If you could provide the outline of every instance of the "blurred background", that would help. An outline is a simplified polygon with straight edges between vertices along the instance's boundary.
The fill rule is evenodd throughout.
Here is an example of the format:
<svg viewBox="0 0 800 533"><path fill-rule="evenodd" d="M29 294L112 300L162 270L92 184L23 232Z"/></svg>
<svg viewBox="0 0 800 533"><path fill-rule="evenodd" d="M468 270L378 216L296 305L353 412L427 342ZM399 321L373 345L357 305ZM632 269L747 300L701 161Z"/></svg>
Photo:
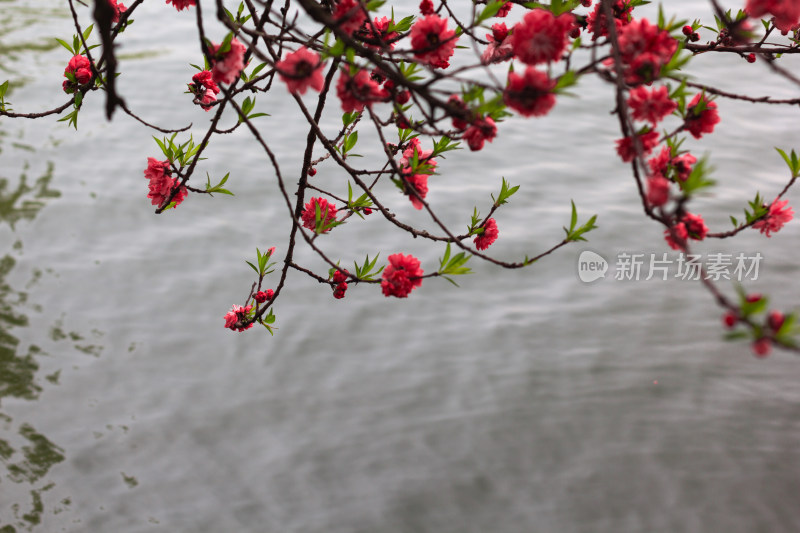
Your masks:
<svg viewBox="0 0 800 533"><path fill-rule="evenodd" d="M376 286L351 286L344 301L333 299L328 288L295 271L275 307L278 330L273 338L260 328L238 334L223 328L223 315L249 292L255 248L275 247L282 258L290 224L269 163L244 131L215 137L199 170L217 181L228 171L234 197L190 197L177 209L156 217L147 197L146 157L162 157L150 131L120 112L107 123L100 93L87 98L75 131L53 117L32 121L0 120L0 532L221 531L330 533L711 532L798 531L796 496L800 486L797 357L782 351L757 361L746 343L724 343L720 310L697 282L678 280L614 281L614 259L621 253L663 254L662 229L643 217L632 178L613 150L618 133L611 87L586 78L544 118L505 120L495 141L478 153L450 152L430 181L429 201L456 231L467 225L474 206L486 213L503 177L521 186L511 203L496 213L501 236L489 251L512 261L543 251L561 240L573 198L582 221L597 213L599 226L586 242L570 246L526 269L506 272L475 260L457 288L442 280L427 280L405 300L385 299ZM726 230L758 190L768 201L782 189L790 174L773 147L798 148L797 109L717 99L721 121L712 135L685 143L697 157L708 152L718 186L690 205L715 231ZM143 119L173 129L191 124L197 140L211 119L184 91L201 59L193 26L195 13L148 1L120 40L120 92ZM65 103L61 75L70 56L53 38L72 40L71 18L64 2L5 0L0 18L0 80L12 81L8 99L16 112L41 111ZM794 221L769 240L752 229L736 239L701 243L697 253L762 254L759 276L745 287L771 295L771 307L789 311L799 303L797 225ZM368 254L414 253L428 272L437 269L442 247L410 238L375 217L355 218L316 241L346 267ZM688 66L697 81L748 94L797 97L797 89L774 78L760 61L751 65L739 56L700 58ZM278 154L287 182L296 182L306 127L281 88L256 100L265 137ZM607 278L587 285L577 277L577 257L589 249L611 262ZM430 228L430 221L389 184L381 189L388 205L409 223ZM665 9L687 19L713 20L707 1L673 0ZM346 194L344 178L330 165L322 164L316 182ZM356 151L369 158L379 152L365 125ZM335 129L341 112L334 101L324 123ZM302 248L297 257L319 271L323 264ZM416 10L416 1L395 8L398 17ZM210 36L219 42L224 32L211 23ZM523 11L515 6L507 22L518 20ZM654 18L654 5L636 11Z"/></svg>

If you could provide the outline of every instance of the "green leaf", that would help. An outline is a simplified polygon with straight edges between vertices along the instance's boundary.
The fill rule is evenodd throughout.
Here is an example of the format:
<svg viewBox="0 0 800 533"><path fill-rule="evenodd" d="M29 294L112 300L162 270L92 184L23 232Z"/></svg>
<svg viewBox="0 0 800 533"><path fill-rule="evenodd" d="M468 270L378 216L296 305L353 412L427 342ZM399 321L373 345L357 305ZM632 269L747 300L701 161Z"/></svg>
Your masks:
<svg viewBox="0 0 800 533"><path fill-rule="evenodd" d="M58 38L55 38L56 41L73 55L77 55L77 52L67 43L63 40Z"/></svg>
<svg viewBox="0 0 800 533"><path fill-rule="evenodd" d="M250 262L248 261L245 262L257 273L255 274L259 274L259 271L257 267Z"/></svg>
<svg viewBox="0 0 800 533"><path fill-rule="evenodd" d="M89 37L90 36L93 29L93 24L91 24L91 25L87 27L85 31L83 33L83 37L84 41L88 41Z"/></svg>

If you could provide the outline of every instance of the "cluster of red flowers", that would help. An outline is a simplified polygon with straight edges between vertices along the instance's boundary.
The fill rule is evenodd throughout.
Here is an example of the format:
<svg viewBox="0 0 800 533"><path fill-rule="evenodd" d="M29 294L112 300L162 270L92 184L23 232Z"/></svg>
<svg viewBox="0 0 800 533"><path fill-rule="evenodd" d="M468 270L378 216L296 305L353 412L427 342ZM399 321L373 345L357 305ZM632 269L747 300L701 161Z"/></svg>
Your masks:
<svg viewBox="0 0 800 533"><path fill-rule="evenodd" d="M404 179L404 190L415 209L421 210L424 206L421 200L427 197L428 189L428 176L433 173L437 164L436 160L431 158L432 150L422 150L420 141L417 137L413 137L409 142L403 153L403 157L399 160L398 165ZM417 166L412 168L412 163L416 155L417 161Z"/></svg>
<svg viewBox="0 0 800 533"><path fill-rule="evenodd" d="M224 52L221 51L221 45L213 44L209 47L209 53L211 57L212 69L211 71L214 82L230 84L234 83L239 77L242 71L245 67L244 62L244 55L247 49L241 42L234 38L230 44L230 49ZM191 5L195 5L193 1Z"/></svg>
<svg viewBox="0 0 800 533"><path fill-rule="evenodd" d="M564 13L556 17L553 13L545 9L537 8L530 11L524 16L523 20L514 26L511 41L515 57L524 63L531 65L548 62L559 61L567 46L568 35L575 25L575 17L569 13Z"/></svg>
<svg viewBox="0 0 800 533"><path fill-rule="evenodd" d="M225 323L225 327L232 330L241 332L251 328L254 324L252 322L243 327L236 327L237 322L247 320L252 309L252 304L245 307L233 304L231 310L224 317Z"/></svg>
<svg viewBox="0 0 800 533"><path fill-rule="evenodd" d="M329 203L325 198L313 197L305 205L301 217L304 227L313 231L316 231L316 211L318 206L320 213L320 219L323 227L336 220L337 210L335 204ZM330 232L330 228L325 228L322 233Z"/></svg>
<svg viewBox="0 0 800 533"><path fill-rule="evenodd" d="M416 21L410 30L411 44L415 57L420 61L428 64L434 68L448 68L449 60L454 52L458 38L453 30L448 29L448 20L441 18L437 15L432 14Z"/></svg>
<svg viewBox="0 0 800 533"><path fill-rule="evenodd" d="M116 0L108 0L109 4L114 11L114 15L112 18L112 23L118 23L122 14L126 12L128 8L124 4L120 3Z"/></svg>
<svg viewBox="0 0 800 533"><path fill-rule="evenodd" d="M672 249L677 250L684 250L688 239L698 240L703 240L708 233L708 229L701 216L690 213L685 213L677 224L664 232L665 240Z"/></svg>
<svg viewBox="0 0 800 533"><path fill-rule="evenodd" d="M333 276L333 281L336 285L334 289L333 294L334 298L339 299L344 298L346 291L348 287L346 282L349 272L345 269L343 270L336 270Z"/></svg>
<svg viewBox="0 0 800 533"><path fill-rule="evenodd" d="M603 8L602 3L598 2L593 10L587 17L587 29L592 35L592 41L596 40L601 37L608 36L607 23ZM614 18L614 22L617 32L631 21L631 13L633 9L631 0L615 0L612 6L612 11ZM585 2L584 7L588 7Z"/></svg>
<svg viewBox="0 0 800 533"><path fill-rule="evenodd" d="M475 245L478 250L486 250L489 246L495 242L499 234L499 231L495 219L489 218L482 227L483 232L475 237L474 242Z"/></svg>
<svg viewBox="0 0 800 533"><path fill-rule="evenodd" d="M64 71L64 75L67 79L63 82L62 87L63 91L69 94L74 93L78 87L83 85L89 82L92 76L91 63L87 58L81 55L75 55L70 60Z"/></svg>
<svg viewBox="0 0 800 533"><path fill-rule="evenodd" d="M196 0L166 0L167 5L171 3L178 11L185 9L191 6L196 6Z"/></svg>
<svg viewBox="0 0 800 533"><path fill-rule="evenodd" d="M646 84L660 78L663 66L669 62L677 49L678 43L666 30L662 30L645 19L634 20L620 28L618 40L621 58L624 68L624 76L626 83L631 85Z"/></svg>
<svg viewBox="0 0 800 533"><path fill-rule="evenodd" d="M717 106L715 102L707 99L703 93L698 93L688 105L685 119L684 128L690 132L697 139L701 138L703 134L713 132L715 126L720 120L717 110Z"/></svg>
<svg viewBox="0 0 800 533"><path fill-rule="evenodd" d="M337 94L341 102L341 107L344 112L363 111L365 106L370 106L375 102L383 101L389 99L389 93L379 85L377 81L373 79L368 71L362 69L357 71L355 75L351 75L349 69L342 69L339 78L337 85Z"/></svg>
<svg viewBox="0 0 800 533"><path fill-rule="evenodd" d="M770 232L777 232L787 223L793 219L793 211L791 207L788 207L788 200L780 201L777 197L769 206L767 213L764 217L753 224L753 228L758 230L769 238L771 237Z"/></svg>
<svg viewBox="0 0 800 533"><path fill-rule="evenodd" d="M194 74L192 78L193 83L188 85L190 93L194 94L196 102L200 104L205 111L210 111L212 103L216 101L216 95L220 93L220 89L213 79L212 72L205 70Z"/></svg>
<svg viewBox="0 0 800 533"><path fill-rule="evenodd" d="M266 291L259 291L254 294L254 298L256 302L260 304L272 299L274 295L274 292L271 288Z"/></svg>
<svg viewBox="0 0 800 533"><path fill-rule="evenodd" d="M773 21L776 27L784 34L797 29L800 27L800 3L795 0L748 0L745 9L750 17L759 18L766 14L771 14L774 16Z"/></svg>
<svg viewBox="0 0 800 533"><path fill-rule="evenodd" d="M317 53L309 50L303 45L297 51L290 53L282 60L276 63L276 68L280 77L287 85L289 92L294 93L304 94L309 87L317 91L321 91L324 85L324 80L321 70L323 66Z"/></svg>
<svg viewBox="0 0 800 533"><path fill-rule="evenodd" d="M381 285L382 291L385 296L394 296L400 298L406 298L414 288L421 286L423 271L420 267L420 261L413 256L399 253L388 256L389 263L383 271Z"/></svg>
<svg viewBox="0 0 800 533"><path fill-rule="evenodd" d="M144 172L144 176L149 180L149 192L147 197L151 199L151 205L162 206L175 188L180 187L172 200L176 207L184 200L187 194L187 190L185 186L180 186L180 182L178 178L171 178L171 165L169 160L159 161L152 157L148 157L148 165Z"/></svg>

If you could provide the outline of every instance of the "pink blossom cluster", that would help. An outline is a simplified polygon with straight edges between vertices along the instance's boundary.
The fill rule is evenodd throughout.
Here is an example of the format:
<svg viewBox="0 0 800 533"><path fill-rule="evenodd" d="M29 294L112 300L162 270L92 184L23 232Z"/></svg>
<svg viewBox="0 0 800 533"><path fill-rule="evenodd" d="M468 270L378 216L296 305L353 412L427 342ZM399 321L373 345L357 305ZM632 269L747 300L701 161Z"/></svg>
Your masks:
<svg viewBox="0 0 800 533"><path fill-rule="evenodd" d="M211 55L212 71L211 69L213 82L219 83L232 84L238 79L242 71L245 67L244 62L244 56L247 49L244 45L235 38L233 38L230 44L230 49L224 53L220 51L221 45L213 44L209 47L209 54Z"/></svg>
<svg viewBox="0 0 800 533"><path fill-rule="evenodd" d="M333 281L336 285L334 289L333 294L334 298L339 299L344 298L348 286L346 281L349 273L345 268L341 270L336 270L333 276Z"/></svg>
<svg viewBox="0 0 800 533"><path fill-rule="evenodd" d="M404 190L415 209L421 210L424 206L422 200L426 198L428 191L428 178L435 170L437 164L436 160L431 158L432 150L422 150L420 141L416 136L409 141L407 146L403 152L402 158L397 162L404 179ZM418 163L416 170L412 167L412 163L416 154Z"/></svg>
<svg viewBox="0 0 800 533"><path fill-rule="evenodd" d="M475 237L474 242L475 245L478 250L486 250L489 246L495 242L499 234L499 231L496 222L494 218L490 218L482 225L483 232Z"/></svg>
<svg viewBox="0 0 800 533"><path fill-rule="evenodd" d="M366 70L360 70L353 76L348 69L342 69L339 78L337 85L337 94L341 102L343 112L363 111L365 106L370 106L375 102L383 101L389 98L389 93L383 88L379 84Z"/></svg>
<svg viewBox="0 0 800 533"><path fill-rule="evenodd" d="M321 70L323 65L317 53L310 50L303 45L297 51L289 53L284 59L276 63L276 68L282 81L286 83L288 88L289 92L294 93L304 94L309 87L318 92L321 91L324 85L324 80Z"/></svg>
<svg viewBox="0 0 800 533"><path fill-rule="evenodd" d="M597 2L594 10L587 16L587 29L592 35L592 41L596 40L601 37L608 35L607 22L601 2ZM631 0L615 0L612 6L612 11L617 32L631 21L631 15L633 8ZM589 6L584 3L585 7Z"/></svg>
<svg viewBox="0 0 800 533"><path fill-rule="evenodd" d="M556 99L553 90L556 84L556 80L551 79L547 74L532 67L527 67L522 76L513 71L509 72L507 85L503 93L504 103L525 117L546 115L555 105Z"/></svg>
<svg viewBox="0 0 800 533"><path fill-rule="evenodd" d="M621 60L624 67L624 75L626 83L633 85L652 82L660 77L662 69L671 59L678 47L678 43L666 30L662 30L645 19L639 19L622 26L618 37Z"/></svg>
<svg viewBox="0 0 800 533"><path fill-rule="evenodd" d="M312 197L305 205L301 216L302 222L304 227L313 231L316 229L316 213L317 207L319 207L322 224L322 226L327 225L336 220L337 214L337 209L335 204L329 203L326 198ZM331 228L327 228L321 233L327 233Z"/></svg>
<svg viewBox="0 0 800 533"><path fill-rule="evenodd" d="M664 232L665 240L672 249L677 250L685 250L688 239L698 240L703 240L708 233L708 229L701 216L690 213L684 213L679 222Z"/></svg>
<svg viewBox="0 0 800 533"><path fill-rule="evenodd" d="M415 256L399 253L388 256L389 263L383 271L381 285L382 291L385 296L394 296L400 298L406 298L414 288L421 286L423 271L420 267L420 262Z"/></svg>
<svg viewBox="0 0 800 533"><path fill-rule="evenodd" d="M151 199L151 205L162 206L176 187L180 187L172 200L176 207L184 200L187 194L187 190L185 186L180 186L180 179L170 177L171 169L171 165L169 160L159 161L152 157L148 157L148 165L144 172L145 178L149 180L149 192L147 197Z"/></svg>
<svg viewBox="0 0 800 533"><path fill-rule="evenodd" d="M186 9L191 6L196 6L196 0L166 0L166 3L169 4L171 3L176 10L180 11Z"/></svg>
<svg viewBox="0 0 800 533"><path fill-rule="evenodd" d="M796 29L800 26L800 3L796 0L748 0L745 9L750 17L762 17L766 14L774 15L773 22L780 31L785 34Z"/></svg>
<svg viewBox="0 0 800 533"><path fill-rule="evenodd" d="M432 14L414 22L410 32L411 46L414 51L414 56L420 61L428 64L432 67L443 69L449 67L449 60L454 52L458 38L454 30L448 29L448 19Z"/></svg>
<svg viewBox="0 0 800 533"><path fill-rule="evenodd" d="M108 0L109 4L114 11L114 14L112 18L112 23L118 23L122 14L126 12L128 8L124 4L120 3L116 0Z"/></svg>
<svg viewBox="0 0 800 533"><path fill-rule="evenodd" d="M63 91L69 94L74 93L78 87L84 85L89 82L92 76L91 63L87 58L81 55L75 55L70 60L64 71L64 76L68 78L62 84Z"/></svg>
<svg viewBox="0 0 800 533"><path fill-rule="evenodd" d="M252 322L243 327L241 326L237 327L236 324L248 319L253 306L249 305L245 307L234 304L229 312L224 316L225 324L225 328L240 332L250 329L253 325Z"/></svg>
<svg viewBox="0 0 800 533"><path fill-rule="evenodd" d="M220 89L213 79L212 72L205 70L193 75L192 79L193 83L189 85L189 90L196 98L205 111L210 111L212 103L216 101L216 95L220 93Z"/></svg>
<svg viewBox="0 0 800 533"><path fill-rule="evenodd" d="M560 60L561 56L568 44L568 35L575 25L575 17L569 13L564 13L558 16L547 10L540 8L531 9L524 17L522 21L514 25L511 41L515 57L524 63L532 65Z"/></svg>
<svg viewBox="0 0 800 533"><path fill-rule="evenodd" d="M771 232L778 232L787 223L792 220L794 214L792 208L788 206L788 200L781 200L777 197L769 206L767 213L764 217L753 224L753 228L758 230L769 238Z"/></svg>

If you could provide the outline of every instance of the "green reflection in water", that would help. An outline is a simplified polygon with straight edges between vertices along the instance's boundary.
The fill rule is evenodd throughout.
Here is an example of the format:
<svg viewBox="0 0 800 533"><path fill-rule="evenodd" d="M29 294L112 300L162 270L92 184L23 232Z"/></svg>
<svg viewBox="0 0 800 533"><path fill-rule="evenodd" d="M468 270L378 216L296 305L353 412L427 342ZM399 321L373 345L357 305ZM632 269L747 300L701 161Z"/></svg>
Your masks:
<svg viewBox="0 0 800 533"><path fill-rule="evenodd" d="M17 222L23 219L32 220L45 205L45 200L60 197L60 192L49 187L53 177L54 163L49 162L46 172L31 185L27 183L28 178L24 171L15 187L10 186L8 178L0 176L0 222L7 222L13 229ZM25 171L29 170L26 165Z"/></svg>

